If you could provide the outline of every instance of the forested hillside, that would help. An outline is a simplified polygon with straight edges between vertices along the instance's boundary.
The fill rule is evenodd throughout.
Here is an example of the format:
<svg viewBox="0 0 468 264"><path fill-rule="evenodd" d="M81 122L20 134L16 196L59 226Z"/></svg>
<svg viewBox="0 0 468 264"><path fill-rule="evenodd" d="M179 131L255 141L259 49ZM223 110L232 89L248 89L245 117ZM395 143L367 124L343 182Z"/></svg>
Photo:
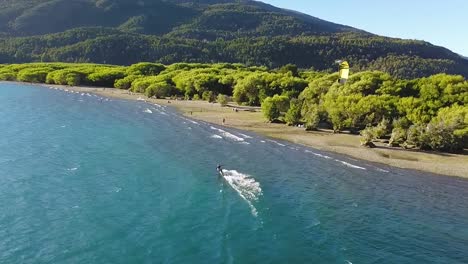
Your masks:
<svg viewBox="0 0 468 264"><path fill-rule="evenodd" d="M345 59L350 62L354 71L371 69L384 71L401 78L415 78L442 72L468 76L468 61L448 50L423 41L405 40L382 37L346 26L332 23L297 12L280 9L260 2L245 0L138 0L0 0L0 63L16 63L38 61L89 62L127 65L142 61L153 61L167 64L178 62L226 62L275 68L290 63L296 64L301 68L313 68L317 70L335 70L334 60Z"/></svg>

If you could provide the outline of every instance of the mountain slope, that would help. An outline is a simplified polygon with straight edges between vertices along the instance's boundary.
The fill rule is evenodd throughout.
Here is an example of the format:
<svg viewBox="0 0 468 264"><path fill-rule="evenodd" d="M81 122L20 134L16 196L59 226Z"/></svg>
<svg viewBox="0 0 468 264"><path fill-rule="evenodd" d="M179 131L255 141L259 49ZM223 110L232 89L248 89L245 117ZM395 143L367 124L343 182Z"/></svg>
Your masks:
<svg viewBox="0 0 468 264"><path fill-rule="evenodd" d="M132 31L149 34L159 34L169 32L179 25L186 24L186 28L206 30L233 31L246 31L263 30L257 28L284 29L275 34L283 34L287 28L296 29L291 34L297 33L301 30L307 33L355 31L355 29L335 24L302 14L284 10L260 2L250 1L185 1L139 0L28 0L4 0L0 2L0 31L6 32L13 36L22 36L55 33L79 27L101 26L108 27L118 27Z"/></svg>
<svg viewBox="0 0 468 264"><path fill-rule="evenodd" d="M448 50L422 41L405 40L381 37L350 27L329 22L294 11L281 9L261 2L245 0L54 0L0 0L0 63L39 61L57 61L129 64L141 61L154 61L169 63L181 61L200 62L239 62L251 65L263 65L275 68L292 62L303 68L313 67L319 70L334 70L336 58L350 60L354 70L369 69L383 70L399 77L412 78L443 72L468 75L468 61Z"/></svg>
<svg viewBox="0 0 468 264"><path fill-rule="evenodd" d="M191 19L197 14L197 10L160 1L101 0L55 0L49 1L43 0L31 1L21 0L10 4L4 3L5 9L0 10L0 31L4 31L12 36L20 36L37 35L60 32L79 27L103 26L106 27L131 27L132 23L138 26L143 26L143 32L151 34L158 34L169 32L173 27Z"/></svg>

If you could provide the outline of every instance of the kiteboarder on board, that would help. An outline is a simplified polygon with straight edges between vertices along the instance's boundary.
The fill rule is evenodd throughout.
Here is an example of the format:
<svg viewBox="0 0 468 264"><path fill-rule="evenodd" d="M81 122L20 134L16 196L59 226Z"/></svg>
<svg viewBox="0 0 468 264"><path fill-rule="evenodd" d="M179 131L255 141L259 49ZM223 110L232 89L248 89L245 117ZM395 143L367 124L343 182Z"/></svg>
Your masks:
<svg viewBox="0 0 468 264"><path fill-rule="evenodd" d="M218 164L216 168L216 169L220 175L224 177L224 171L223 173L222 165Z"/></svg>

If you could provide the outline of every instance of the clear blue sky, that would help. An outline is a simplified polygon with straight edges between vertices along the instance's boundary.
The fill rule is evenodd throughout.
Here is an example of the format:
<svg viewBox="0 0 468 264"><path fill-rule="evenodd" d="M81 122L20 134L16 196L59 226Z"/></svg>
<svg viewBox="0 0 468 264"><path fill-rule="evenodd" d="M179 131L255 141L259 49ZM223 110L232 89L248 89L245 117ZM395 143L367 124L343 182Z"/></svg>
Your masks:
<svg viewBox="0 0 468 264"><path fill-rule="evenodd" d="M325 20L358 28L375 34L392 37L423 40L439 46L443 46L461 55L468 56L468 0L388 0L384 1L372 0L261 0L275 6L299 11Z"/></svg>

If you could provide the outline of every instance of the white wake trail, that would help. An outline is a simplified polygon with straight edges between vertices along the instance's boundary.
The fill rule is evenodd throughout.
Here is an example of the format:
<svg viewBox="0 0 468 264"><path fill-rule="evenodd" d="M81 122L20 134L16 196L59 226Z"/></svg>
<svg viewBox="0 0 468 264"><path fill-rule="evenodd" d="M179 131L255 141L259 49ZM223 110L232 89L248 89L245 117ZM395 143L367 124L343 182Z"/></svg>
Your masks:
<svg viewBox="0 0 468 264"><path fill-rule="evenodd" d="M252 215L257 216L258 212L253 203L257 201L262 194L262 190L259 182L255 181L250 175L240 173L235 170L223 170L224 178L228 183L239 195L243 200L245 200L251 209Z"/></svg>

